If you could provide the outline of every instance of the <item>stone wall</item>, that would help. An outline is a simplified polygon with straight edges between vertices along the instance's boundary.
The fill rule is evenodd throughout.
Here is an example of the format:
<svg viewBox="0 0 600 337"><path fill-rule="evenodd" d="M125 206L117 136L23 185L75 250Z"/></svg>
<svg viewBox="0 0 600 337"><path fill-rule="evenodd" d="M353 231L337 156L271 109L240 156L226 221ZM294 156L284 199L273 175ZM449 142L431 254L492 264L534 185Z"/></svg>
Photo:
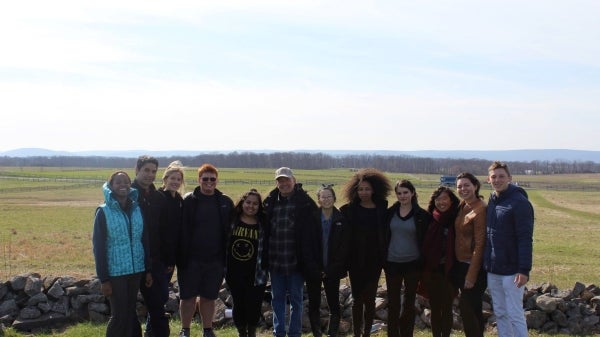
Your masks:
<svg viewBox="0 0 600 337"><path fill-rule="evenodd" d="M108 302L100 292L100 283L98 279L77 279L68 276L58 277L43 277L36 273L14 276L8 281L0 283L0 322L5 326L12 326L19 331L33 331L40 328L56 327L83 321L106 322L110 314ZM597 286L578 283L571 290L560 290L548 283L529 286L524 296L524 305L528 328L547 333L583 334L590 333L600 333L600 290ZM352 298L349 284L344 280L340 288L340 294L343 316L340 326L340 333L351 333L351 314ZM228 314L228 310L232 305L231 295L224 286L220 291L214 322L216 326L232 325L232 321ZM387 292L384 284L378 291L376 301L376 320L372 331L385 330L387 318ZM416 326L424 330L430 326L430 314L427 301L418 296L415 304L417 309ZM176 281L171 288L166 310L171 317L178 317L178 286ZM484 299L484 315L488 322L487 331L495 332L495 320L492 303L487 292ZM270 295L267 289L263 306L263 319L261 324L264 329L270 329L273 315L269 304ZM325 298L323 293L322 310L322 325L326 327L328 318ZM454 328L458 330L462 329L462 323L455 305L454 316ZM307 310L308 306L305 302L304 311L303 326L306 332L310 331ZM138 316L143 317L146 313L142 297L138 296Z"/></svg>

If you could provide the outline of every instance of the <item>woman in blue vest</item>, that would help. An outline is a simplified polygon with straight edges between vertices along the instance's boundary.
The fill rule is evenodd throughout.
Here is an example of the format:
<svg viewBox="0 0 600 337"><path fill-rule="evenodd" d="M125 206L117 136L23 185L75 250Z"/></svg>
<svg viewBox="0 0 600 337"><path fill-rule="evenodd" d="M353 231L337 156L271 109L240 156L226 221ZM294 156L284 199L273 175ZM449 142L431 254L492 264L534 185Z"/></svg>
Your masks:
<svg viewBox="0 0 600 337"><path fill-rule="evenodd" d="M125 171L115 171L103 186L105 201L96 211L93 233L93 249L97 275L101 283L101 293L109 299L111 311L111 315L106 332L107 337L119 337L137 335L141 335L141 329L136 316L136 302L141 278L145 277L146 286L150 287L152 283L149 260L146 255L148 244L148 237L145 231L141 211L138 204L137 190L131 188L131 179ZM134 334L135 329L140 331Z"/></svg>

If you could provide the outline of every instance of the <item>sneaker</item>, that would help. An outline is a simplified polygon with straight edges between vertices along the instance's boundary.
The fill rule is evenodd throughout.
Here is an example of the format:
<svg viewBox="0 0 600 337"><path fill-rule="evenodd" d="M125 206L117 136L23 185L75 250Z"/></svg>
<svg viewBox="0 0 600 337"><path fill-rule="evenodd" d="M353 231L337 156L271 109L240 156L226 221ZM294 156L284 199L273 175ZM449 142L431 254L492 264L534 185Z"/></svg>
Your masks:
<svg viewBox="0 0 600 337"><path fill-rule="evenodd" d="M179 334L179 337L190 337L190 330L188 329L182 329Z"/></svg>
<svg viewBox="0 0 600 337"><path fill-rule="evenodd" d="M208 329L210 330L204 330L203 333L203 337L216 337L215 333L214 333L213 329Z"/></svg>

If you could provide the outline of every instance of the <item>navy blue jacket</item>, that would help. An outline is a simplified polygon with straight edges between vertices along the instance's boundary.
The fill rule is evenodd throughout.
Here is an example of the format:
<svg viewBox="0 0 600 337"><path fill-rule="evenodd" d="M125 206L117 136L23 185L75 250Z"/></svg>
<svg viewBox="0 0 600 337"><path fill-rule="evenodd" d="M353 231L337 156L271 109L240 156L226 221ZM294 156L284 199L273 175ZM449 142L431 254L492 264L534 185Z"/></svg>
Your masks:
<svg viewBox="0 0 600 337"><path fill-rule="evenodd" d="M501 275L511 275L519 273L529 276L532 265L532 260L534 213L533 208L527 197L527 193L521 188L510 183L508 188L498 195L493 192L487 205L486 244L484 254L484 264L485 270L491 273Z"/></svg>

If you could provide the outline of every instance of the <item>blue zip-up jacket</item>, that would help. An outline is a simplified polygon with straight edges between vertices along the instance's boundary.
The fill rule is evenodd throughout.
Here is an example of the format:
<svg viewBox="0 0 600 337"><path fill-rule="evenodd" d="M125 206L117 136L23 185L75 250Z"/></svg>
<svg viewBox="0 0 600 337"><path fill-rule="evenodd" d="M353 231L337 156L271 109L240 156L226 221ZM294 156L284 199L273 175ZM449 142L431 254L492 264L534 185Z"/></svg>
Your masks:
<svg viewBox="0 0 600 337"><path fill-rule="evenodd" d="M101 282L107 281L112 277L120 276L143 272L150 269L147 265L146 249L148 241L140 208L137 202L138 191L132 188L129 193L130 203L126 212L121 208L118 201L112 197L112 192L106 182L103 187L103 191L105 198L105 203L99 206L96 211L93 234L93 248L96 266L96 273Z"/></svg>
<svg viewBox="0 0 600 337"><path fill-rule="evenodd" d="M532 259L534 215L533 207L529 201L526 192L521 188L510 183L508 188L498 195L493 192L487 205L486 243L484 257L484 268L491 273L501 275L512 275L518 273L528 276L532 266Z"/></svg>

